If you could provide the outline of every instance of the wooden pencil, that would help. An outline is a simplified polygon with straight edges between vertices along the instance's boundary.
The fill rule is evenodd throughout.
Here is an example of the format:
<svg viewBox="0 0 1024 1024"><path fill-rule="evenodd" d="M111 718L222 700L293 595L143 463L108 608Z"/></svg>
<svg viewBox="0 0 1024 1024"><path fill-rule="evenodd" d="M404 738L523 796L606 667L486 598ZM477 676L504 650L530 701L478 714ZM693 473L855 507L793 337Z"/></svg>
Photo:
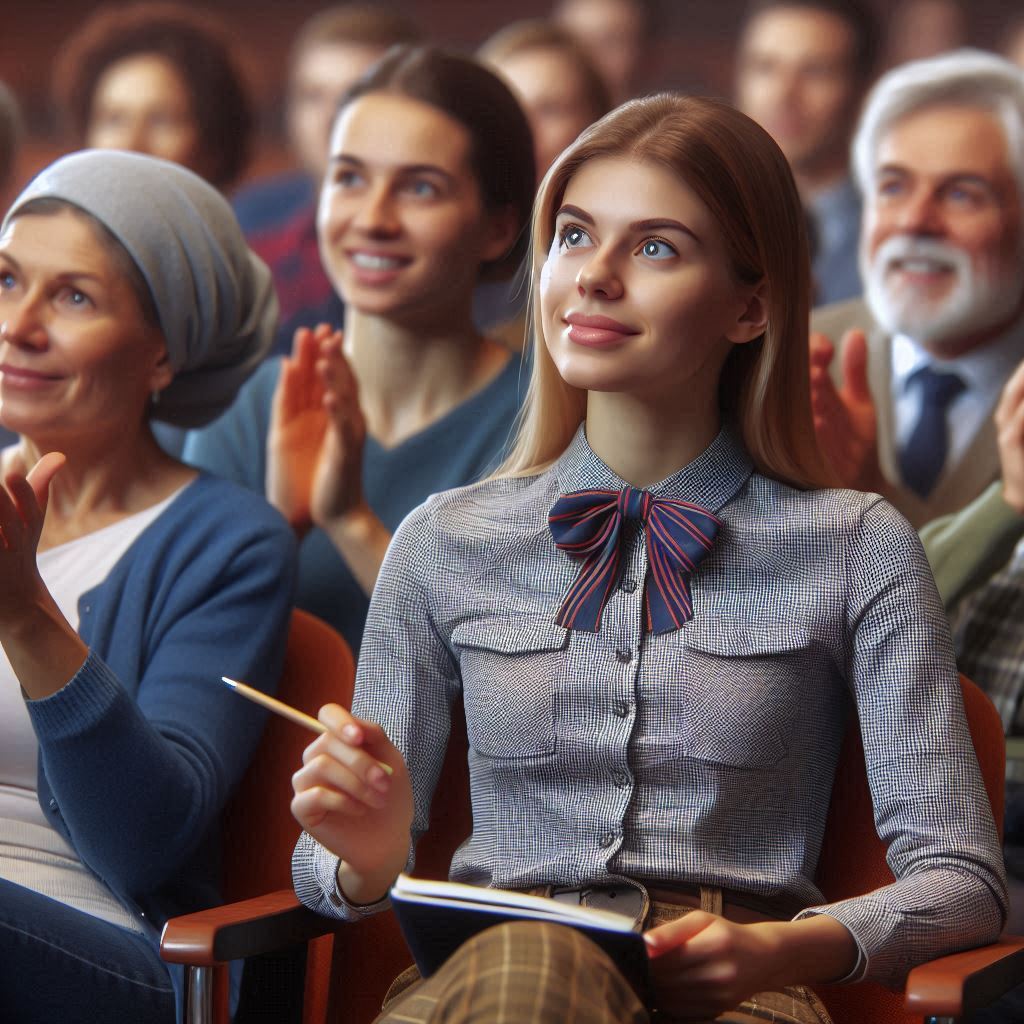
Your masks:
<svg viewBox="0 0 1024 1024"><path fill-rule="evenodd" d="M222 681L241 696L279 715L316 733L323 733L327 731L326 726L315 718L259 690L226 676L222 676ZM394 774L391 766L381 761L377 761L381 768L389 775Z"/></svg>

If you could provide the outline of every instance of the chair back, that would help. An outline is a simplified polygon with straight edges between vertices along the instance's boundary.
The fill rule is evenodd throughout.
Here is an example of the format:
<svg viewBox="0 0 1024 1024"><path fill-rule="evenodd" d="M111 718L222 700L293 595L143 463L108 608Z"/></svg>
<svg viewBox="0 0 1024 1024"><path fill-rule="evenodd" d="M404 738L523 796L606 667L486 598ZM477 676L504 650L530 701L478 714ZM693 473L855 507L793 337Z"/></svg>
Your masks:
<svg viewBox="0 0 1024 1024"><path fill-rule="evenodd" d="M886 848L876 832L860 734L855 717L844 739L836 774L816 882L829 902L860 895L895 881L886 861ZM990 699L971 681L961 674L960 680L967 720L997 827L1001 833L1003 814L1005 755L1002 721ZM903 1008L903 994L870 982L849 986L820 986L817 990L836 1024L908 1024L921 1019L909 1016Z"/></svg>
<svg viewBox="0 0 1024 1024"><path fill-rule="evenodd" d="M224 879L225 902L233 902L291 886L290 864L292 852L301 830L290 811L292 773L301 766L303 750L314 738L312 733L277 715L269 714L261 741L243 781L229 802L223 820L224 863L231 866ZM284 665L277 692L277 698L315 717L319 708L330 701L350 707L354 683L354 661L347 643L334 629L309 613L297 609L292 612Z"/></svg>

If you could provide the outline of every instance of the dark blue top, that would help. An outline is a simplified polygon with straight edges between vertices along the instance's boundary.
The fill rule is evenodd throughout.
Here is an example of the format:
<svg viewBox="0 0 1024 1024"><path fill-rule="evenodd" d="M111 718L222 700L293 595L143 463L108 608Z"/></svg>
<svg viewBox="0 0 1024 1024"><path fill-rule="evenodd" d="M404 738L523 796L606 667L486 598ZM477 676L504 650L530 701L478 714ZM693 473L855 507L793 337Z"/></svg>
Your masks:
<svg viewBox="0 0 1024 1024"><path fill-rule="evenodd" d="M134 910L153 944L165 919L220 902L219 823L226 800L244 773L261 734L265 712L236 696L219 682L222 673L273 693L283 663L295 572L295 538L281 517L263 501L224 481L203 475L185 487L128 548L102 583L80 596L78 633L91 650L83 666L58 692L26 704L40 746L38 800L49 822L125 906ZM182 975L168 968L178 988Z"/></svg>
<svg viewBox="0 0 1024 1024"><path fill-rule="evenodd" d="M248 235L274 229L305 207L317 204L318 183L302 172L294 171L258 180L239 189L232 198L232 206L244 234Z"/></svg>
<svg viewBox="0 0 1024 1024"><path fill-rule="evenodd" d="M521 360L513 355L497 377L447 415L393 448L385 448L372 437L367 437L363 461L363 483L367 504L393 533L403 518L431 494L466 484L483 477L498 464L508 442L528 377ZM185 448L185 459L194 465L263 494L265 490L266 448L272 397L280 372L279 358L265 363L243 388L232 407L210 426L190 433ZM358 652L369 601L326 533L314 527L300 543L297 604L333 625Z"/></svg>

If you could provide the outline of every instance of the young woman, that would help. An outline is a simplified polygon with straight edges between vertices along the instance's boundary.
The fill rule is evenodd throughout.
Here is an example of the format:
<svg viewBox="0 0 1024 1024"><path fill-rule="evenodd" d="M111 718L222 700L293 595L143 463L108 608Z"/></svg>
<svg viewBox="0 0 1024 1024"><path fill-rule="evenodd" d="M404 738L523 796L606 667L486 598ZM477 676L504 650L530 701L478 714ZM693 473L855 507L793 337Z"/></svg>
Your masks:
<svg viewBox="0 0 1024 1024"><path fill-rule="evenodd" d="M224 418L188 440L188 461L266 494L302 535L298 604L333 624L358 649L371 590L391 533L404 516L431 493L475 480L497 465L519 405L521 364L506 348L480 335L472 323L473 293L481 279L511 273L524 251L534 183L528 123L510 92L495 76L471 60L418 46L394 50L346 95L333 128L330 165L321 192L318 223L324 266L345 303L344 337L327 326L296 333L294 358L262 367Z"/></svg>
<svg viewBox="0 0 1024 1024"><path fill-rule="evenodd" d="M325 914L351 918L377 910L423 829L448 736L451 704L461 696L467 721L474 828L451 865L454 880L506 888L546 887L561 899L624 908L645 926L653 985L649 1008L642 1005L609 960L571 930L529 923L487 930L461 948L438 973L393 999L383 1019L640 1021L653 1009L690 1020L820 1022L827 1014L805 984L869 977L893 982L923 958L995 938L1005 913L1005 882L995 831L965 722L945 618L918 541L909 526L878 496L810 488L821 479L808 398L807 313L809 272L799 201L786 161L765 132L737 111L714 101L662 95L626 104L589 129L557 162L543 183L534 220L535 339L533 376L522 431L504 471L482 484L437 496L410 515L395 537L375 590L361 656L353 714L330 704L320 714L329 731L309 747L292 808L305 829L292 865L300 898ZM859 716L877 821L898 881L870 895L825 906L813 881L840 743L850 712Z"/></svg>
<svg viewBox="0 0 1024 1024"><path fill-rule="evenodd" d="M0 1020L23 1022L174 1022L173 978L157 953L159 930L167 917L217 903L220 880L217 821L256 746L263 718L217 683L222 673L273 691L283 658L294 571L294 540L286 524L261 499L166 456L152 437L152 418L191 427L218 415L272 342L277 309L268 270L247 248L227 202L210 186L182 167L137 154L91 151L66 157L42 172L15 202L0 228L0 423L20 435L17 444L0 452L0 975Z"/></svg>

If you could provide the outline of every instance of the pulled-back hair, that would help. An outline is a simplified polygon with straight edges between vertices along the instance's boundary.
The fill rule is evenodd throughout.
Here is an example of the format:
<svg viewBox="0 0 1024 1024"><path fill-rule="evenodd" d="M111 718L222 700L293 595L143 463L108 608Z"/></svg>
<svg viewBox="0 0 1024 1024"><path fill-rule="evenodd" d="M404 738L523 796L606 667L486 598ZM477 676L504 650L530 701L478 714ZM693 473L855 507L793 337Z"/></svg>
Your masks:
<svg viewBox="0 0 1024 1024"><path fill-rule="evenodd" d="M483 266L482 277L506 278L516 271L527 251L529 221L536 181L531 130L522 109L508 87L497 76L475 60L432 47L419 45L394 47L342 96L337 116L354 101L371 93L388 93L408 97L436 108L463 126L470 137L470 163L486 209L493 211L512 209L516 222L516 240L504 257Z"/></svg>
<svg viewBox="0 0 1024 1024"><path fill-rule="evenodd" d="M732 348L719 379L722 416L736 428L759 472L796 486L816 486L830 479L816 442L810 405L808 335L810 276L804 215L789 166L772 138L752 120L721 101L667 94L629 101L586 130L553 165L541 185L533 217L532 273L533 373L517 439L500 475L524 475L540 471L562 453L585 416L587 393L564 382L549 355L540 326L538 279L554 234L555 217L570 181L587 161L604 157L621 157L663 166L685 183L708 208L720 228L731 269L736 281L751 285L764 280L769 322L761 338Z"/></svg>

